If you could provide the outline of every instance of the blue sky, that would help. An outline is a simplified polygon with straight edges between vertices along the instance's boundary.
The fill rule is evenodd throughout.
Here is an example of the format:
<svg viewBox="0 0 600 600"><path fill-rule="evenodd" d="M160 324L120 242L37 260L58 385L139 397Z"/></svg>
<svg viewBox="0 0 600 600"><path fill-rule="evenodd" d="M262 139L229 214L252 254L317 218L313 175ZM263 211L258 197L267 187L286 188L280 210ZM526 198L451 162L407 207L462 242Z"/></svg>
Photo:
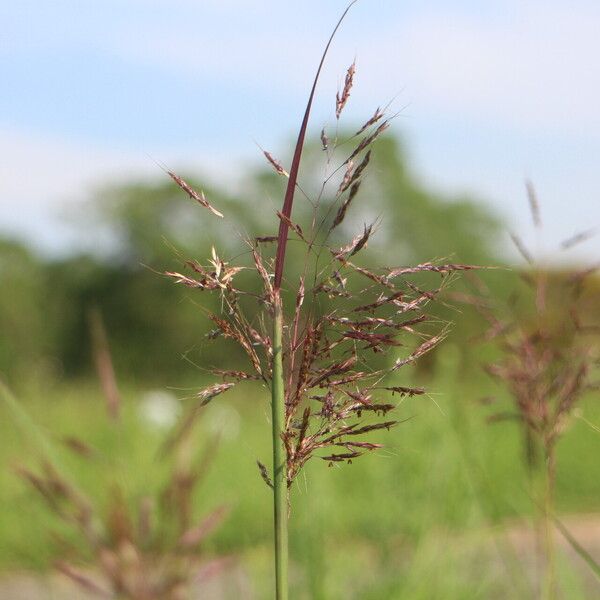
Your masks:
<svg viewBox="0 0 600 600"><path fill-rule="evenodd" d="M84 242L63 224L64 215L83 202L98 184L111 179L163 176L150 156L177 169L192 169L233 182L243 166L259 159L255 141L282 156L301 115L307 91L322 45L345 2L338 0L293 2L220 0L106 0L102 2L23 0L0 6L3 29L0 58L0 231L21 235L50 250L61 250ZM533 178L542 202L549 242L556 242L580 229L600 226L600 64L600 4L596 1L433 1L361 0L353 9L334 46L320 85L313 121L315 131L332 119L333 97L348 64L356 57L359 70L347 117L358 121L392 98L401 113L393 129L407 141L416 173L431 186L450 192L467 191L487 201L527 238L530 232L523 186L524 177ZM585 253L600 251L600 241L593 240Z"/></svg>

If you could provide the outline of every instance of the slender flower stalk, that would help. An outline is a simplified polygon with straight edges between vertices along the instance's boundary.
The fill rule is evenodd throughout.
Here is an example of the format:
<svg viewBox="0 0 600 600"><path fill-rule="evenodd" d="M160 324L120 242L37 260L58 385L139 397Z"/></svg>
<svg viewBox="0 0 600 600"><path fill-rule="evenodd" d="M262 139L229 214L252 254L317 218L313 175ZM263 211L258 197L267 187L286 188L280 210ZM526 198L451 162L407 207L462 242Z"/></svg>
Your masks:
<svg viewBox="0 0 600 600"><path fill-rule="evenodd" d="M273 466L274 522L274 540L276 583L276 598L280 600L286 600L288 596L288 497L287 474L287 457L282 435L285 430L285 420L286 416L283 363L283 321L281 297L278 293L274 299L273 338L273 369L272 392L272 430Z"/></svg>

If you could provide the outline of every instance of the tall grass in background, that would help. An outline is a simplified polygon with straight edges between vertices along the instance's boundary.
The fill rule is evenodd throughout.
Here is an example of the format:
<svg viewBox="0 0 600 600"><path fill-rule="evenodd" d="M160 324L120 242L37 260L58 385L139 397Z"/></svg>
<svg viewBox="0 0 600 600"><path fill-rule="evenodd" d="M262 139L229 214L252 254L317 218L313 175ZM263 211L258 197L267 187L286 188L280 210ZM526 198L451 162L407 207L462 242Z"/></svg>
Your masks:
<svg viewBox="0 0 600 600"><path fill-rule="evenodd" d="M227 509L221 506L198 520L194 510L195 497L213 460L216 440L211 440L202 454L192 431L180 436L172 449L174 458L166 466L156 487L157 473L146 473L150 482L142 497L129 494L128 482L118 465L131 463L127 454L107 455L78 435L63 437L60 448L31 418L0 380L0 392L21 432L30 440L30 448L38 455L39 469L21 464L16 471L43 500L50 514L53 530L35 533L42 538L49 537L61 556L53 560L55 568L79 587L86 596L132 600L182 600L196 595L208 579L229 566L229 557L211 557L203 551L203 544L226 516ZM111 436L119 438L121 430L121 398L115 377L106 333L98 310L90 314L91 337L94 341L94 357L106 405L106 413ZM111 466L111 479L96 496L84 492L83 473L90 471L101 478L106 468L106 462ZM80 463L78 470L70 469L62 459L65 450Z"/></svg>
<svg viewBox="0 0 600 600"><path fill-rule="evenodd" d="M598 324L587 320L581 306L587 282L596 269L587 267L581 270L553 277L548 269L520 238L513 234L512 239L529 268L520 275L527 292L512 297L507 305L501 305L486 292L484 302L477 304L490 326L485 336L486 340L495 342L500 352L498 359L487 366L488 373L502 382L513 398L513 408L493 415L491 421L515 420L522 428L523 454L529 478L530 493L537 516L534 526L538 536L539 568L538 594L540 598L551 600L561 597L557 581L557 566L555 525L596 574L600 574L599 567L577 543L557 518L555 504L557 445L563 435L568 431L573 414L584 395L598 389L594 371L598 364ZM527 182L527 192L532 219L538 238L538 246L541 242L542 222L540 206L532 184ZM565 251L586 240L592 232L586 231L561 242L560 248Z"/></svg>

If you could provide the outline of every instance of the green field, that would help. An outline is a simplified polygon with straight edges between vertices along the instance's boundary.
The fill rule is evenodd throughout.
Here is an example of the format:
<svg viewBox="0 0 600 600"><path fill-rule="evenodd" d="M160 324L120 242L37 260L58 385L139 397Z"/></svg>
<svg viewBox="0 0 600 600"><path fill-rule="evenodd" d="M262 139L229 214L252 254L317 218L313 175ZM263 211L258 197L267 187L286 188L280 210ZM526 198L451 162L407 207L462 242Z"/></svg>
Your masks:
<svg viewBox="0 0 600 600"><path fill-rule="evenodd" d="M402 401L397 416L405 421L384 435L386 449L355 460L354 464L331 467L315 459L293 489L291 531L292 589L294 598L427 599L534 598L523 549L513 546L501 532L507 527L524 531L533 509L527 489L518 427L509 421L490 425L485 419L494 409L481 406L478 399L498 391L484 375L459 376L447 352L435 379L426 383L431 395ZM167 474L167 464L156 454L165 434L140 414L143 384L124 386L124 413L120 426L111 425L106 418L102 397L93 382L49 387L27 384L19 394L26 412L51 441L62 470L93 498L100 512L107 504L116 480L132 504L157 487ZM238 569L246 573L256 598L268 597L271 586L271 493L258 476L256 458L270 464L269 409L266 395L257 388L249 394L234 391L208 406L194 433L201 449L220 432L220 447L213 465L196 498L197 514L224 503L233 509L227 522L213 537L207 552L235 555ZM0 566L3 571L48 569L59 551L51 532L65 527L50 517L41 501L14 472L19 464L35 464L38 451L30 430L19 427L14 415L4 405L1 413ZM600 512L600 466L590 458L600 450L600 432L578 417L559 445L557 504L561 515ZM560 563L564 598L597 598L599 585L564 558ZM69 454L59 444L64 436L77 436L99 451L92 461ZM581 415L592 424L600 423L600 409L594 396L582 403Z"/></svg>

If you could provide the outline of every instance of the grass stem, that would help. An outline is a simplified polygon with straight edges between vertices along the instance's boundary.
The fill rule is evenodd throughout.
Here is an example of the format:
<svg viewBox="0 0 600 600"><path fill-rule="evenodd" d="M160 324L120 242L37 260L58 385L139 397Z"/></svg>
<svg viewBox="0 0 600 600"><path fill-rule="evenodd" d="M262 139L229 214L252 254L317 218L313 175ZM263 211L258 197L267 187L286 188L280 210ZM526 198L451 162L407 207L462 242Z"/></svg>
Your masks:
<svg viewBox="0 0 600 600"><path fill-rule="evenodd" d="M544 469L543 498L543 516L545 567L545 572L544 597L548 600L556 600L557 596L556 565L556 553L553 518L554 510L554 481L555 463L554 448L549 446L546 450Z"/></svg>
<svg viewBox="0 0 600 600"><path fill-rule="evenodd" d="M281 296L276 292L274 300L273 341L272 415L273 471L275 566L276 578L276 600L287 600L288 596L288 499L287 476L287 459L282 437L285 427L285 404L282 341L283 322Z"/></svg>

